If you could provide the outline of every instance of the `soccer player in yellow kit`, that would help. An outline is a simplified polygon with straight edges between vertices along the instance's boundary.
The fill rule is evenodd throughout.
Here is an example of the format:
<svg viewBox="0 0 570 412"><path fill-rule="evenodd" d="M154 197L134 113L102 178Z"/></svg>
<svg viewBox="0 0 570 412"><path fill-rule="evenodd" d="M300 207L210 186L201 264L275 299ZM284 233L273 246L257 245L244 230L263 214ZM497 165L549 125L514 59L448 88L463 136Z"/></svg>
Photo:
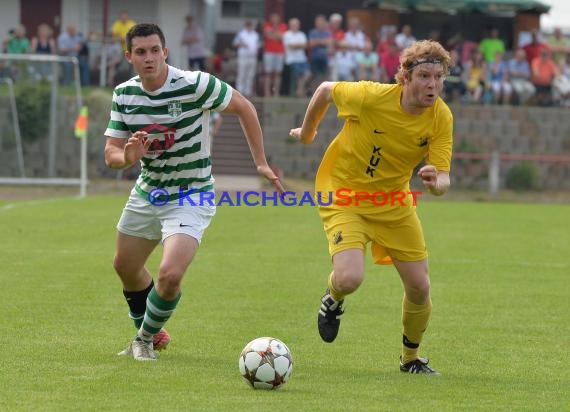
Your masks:
<svg viewBox="0 0 570 412"><path fill-rule="evenodd" d="M394 264L402 280L404 291L402 308L403 338L400 371L410 373L437 374L417 352L431 315L430 286L426 248L422 229L415 207L418 193L410 191L409 183L415 167L425 159L425 165L419 169L418 175L429 192L438 196L446 192L450 184L449 174L452 148L452 113L440 96L450 62L449 55L438 42L427 40L417 42L402 51L396 85L371 82L323 82L310 100L301 128L291 129L290 135L305 143L312 143L317 133L317 129L331 102L337 107L339 117L344 118L344 126L327 149L316 176L316 195L320 196L319 211L328 240L333 267L318 315L318 327L321 338L327 342L333 342L339 331L343 303L346 296L356 291L364 279L364 258L367 245L371 243L372 255L376 264Z"/></svg>

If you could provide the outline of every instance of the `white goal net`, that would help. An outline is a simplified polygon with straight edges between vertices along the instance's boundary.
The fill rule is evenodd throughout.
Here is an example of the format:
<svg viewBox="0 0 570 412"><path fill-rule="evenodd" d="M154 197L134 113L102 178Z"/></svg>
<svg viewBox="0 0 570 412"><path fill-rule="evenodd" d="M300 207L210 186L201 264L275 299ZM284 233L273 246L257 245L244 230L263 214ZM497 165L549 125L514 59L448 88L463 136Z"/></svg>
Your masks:
<svg viewBox="0 0 570 412"><path fill-rule="evenodd" d="M75 121L83 105L78 62L77 58L47 55L19 54L0 54L0 185L35 185L78 186L80 196L85 196L87 181L87 137L75 138ZM60 85L62 74L73 81L68 85Z"/></svg>

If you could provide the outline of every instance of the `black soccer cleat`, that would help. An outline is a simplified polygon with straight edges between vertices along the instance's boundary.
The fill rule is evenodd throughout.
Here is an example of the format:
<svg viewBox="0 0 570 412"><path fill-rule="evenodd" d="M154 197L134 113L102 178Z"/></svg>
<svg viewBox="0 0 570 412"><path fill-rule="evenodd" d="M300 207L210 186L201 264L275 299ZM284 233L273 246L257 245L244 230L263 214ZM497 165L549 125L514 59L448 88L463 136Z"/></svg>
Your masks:
<svg viewBox="0 0 570 412"><path fill-rule="evenodd" d="M411 361L403 365L401 358L400 359L400 371L405 373L418 374L427 374L436 376L441 374L430 367L428 365L429 360L424 358L419 358Z"/></svg>
<svg viewBox="0 0 570 412"><path fill-rule="evenodd" d="M334 341L338 334L340 323L340 318L344 312L342 308L343 300L339 301L335 301L330 294L329 288L327 289L321 300L321 305L318 314L318 328L320 336L324 341L329 343Z"/></svg>

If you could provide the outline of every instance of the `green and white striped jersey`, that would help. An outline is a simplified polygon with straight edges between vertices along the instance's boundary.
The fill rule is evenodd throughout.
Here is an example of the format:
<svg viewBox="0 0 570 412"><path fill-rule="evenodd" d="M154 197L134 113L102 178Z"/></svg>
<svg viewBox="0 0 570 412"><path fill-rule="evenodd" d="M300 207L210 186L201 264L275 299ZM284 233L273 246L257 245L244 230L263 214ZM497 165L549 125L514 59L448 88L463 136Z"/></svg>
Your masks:
<svg viewBox="0 0 570 412"><path fill-rule="evenodd" d="M141 160L141 172L135 184L136 191L147 199L149 191L155 188L163 188L168 191L170 200L178 200L181 187L184 193L191 189L193 193L213 190L214 179L211 174L210 136L209 129L210 111L223 111L228 105L232 96L232 88L226 83L207 73L198 71L184 71L168 65L168 78L161 88L153 92L145 91L138 75L114 88L109 124L105 132L106 137L127 138L136 131L146 131L152 142L147 153Z"/></svg>

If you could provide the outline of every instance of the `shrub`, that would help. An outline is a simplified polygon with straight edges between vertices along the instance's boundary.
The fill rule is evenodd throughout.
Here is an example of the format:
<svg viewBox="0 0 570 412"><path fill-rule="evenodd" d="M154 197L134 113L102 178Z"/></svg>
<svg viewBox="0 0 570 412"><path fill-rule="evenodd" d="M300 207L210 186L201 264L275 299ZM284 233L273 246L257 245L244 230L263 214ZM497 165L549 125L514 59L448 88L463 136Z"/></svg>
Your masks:
<svg viewBox="0 0 570 412"><path fill-rule="evenodd" d="M18 110L18 114L22 137L23 141L34 141L48 133L49 127L49 120L50 100L50 87L48 83L44 81L40 82L20 81L15 86L16 103Z"/></svg>
<svg viewBox="0 0 570 412"><path fill-rule="evenodd" d="M525 191L534 189L537 187L538 171L534 163L528 161L524 161L515 165L508 170L506 176L506 187L518 191Z"/></svg>

